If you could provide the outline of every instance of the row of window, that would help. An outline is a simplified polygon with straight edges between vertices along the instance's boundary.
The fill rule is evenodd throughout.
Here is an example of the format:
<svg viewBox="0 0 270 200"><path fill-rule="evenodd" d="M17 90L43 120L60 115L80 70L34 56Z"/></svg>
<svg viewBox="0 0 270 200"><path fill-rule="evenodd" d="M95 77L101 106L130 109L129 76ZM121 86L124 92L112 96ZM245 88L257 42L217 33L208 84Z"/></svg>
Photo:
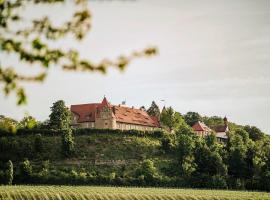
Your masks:
<svg viewBox="0 0 270 200"><path fill-rule="evenodd" d="M117 129L126 130L134 129L137 130L147 130L151 131L149 130L154 130L154 128L152 127L143 126L131 124L119 123L117 123Z"/></svg>

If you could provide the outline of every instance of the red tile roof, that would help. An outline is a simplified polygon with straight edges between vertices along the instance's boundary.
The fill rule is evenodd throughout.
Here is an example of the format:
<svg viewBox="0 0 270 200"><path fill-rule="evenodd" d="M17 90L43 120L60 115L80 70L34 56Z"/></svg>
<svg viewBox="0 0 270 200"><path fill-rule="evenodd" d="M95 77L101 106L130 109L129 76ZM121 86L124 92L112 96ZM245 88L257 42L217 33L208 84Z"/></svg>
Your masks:
<svg viewBox="0 0 270 200"><path fill-rule="evenodd" d="M79 117L77 121L80 123L85 122L94 122L95 120L96 109L97 109L100 104L96 103L91 103L93 104L87 104L71 105L71 112L78 116Z"/></svg>
<svg viewBox="0 0 270 200"><path fill-rule="evenodd" d="M219 133L220 132L224 132L228 131L228 126L226 125L220 125L211 127L215 132Z"/></svg>
<svg viewBox="0 0 270 200"><path fill-rule="evenodd" d="M209 131L210 133L211 129L202 122L199 121L195 123L192 127L193 130L196 131Z"/></svg>
<svg viewBox="0 0 270 200"><path fill-rule="evenodd" d="M147 126L156 127L160 127L159 121L157 117L149 116L148 114L145 110L141 109L137 109L124 106L118 106L112 105L106 100L105 96L102 102L103 103L82 104L76 105L72 105L71 108L71 112L78 116L79 116L78 121L79 123L84 122L94 122L95 120L96 114L98 110L105 106L108 107L112 108L114 116L112 117L115 117L117 122Z"/></svg>

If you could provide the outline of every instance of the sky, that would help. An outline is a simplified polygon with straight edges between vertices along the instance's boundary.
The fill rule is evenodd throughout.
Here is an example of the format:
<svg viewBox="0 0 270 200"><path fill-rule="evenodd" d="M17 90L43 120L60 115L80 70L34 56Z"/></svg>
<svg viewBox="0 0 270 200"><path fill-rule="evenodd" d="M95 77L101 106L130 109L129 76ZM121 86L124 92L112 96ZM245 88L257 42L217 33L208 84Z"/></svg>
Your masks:
<svg viewBox="0 0 270 200"><path fill-rule="evenodd" d="M187 1L177 0L90 0L89 7L93 16L91 30L84 40L78 43L71 38L66 38L57 44L64 48L77 48L83 57L95 62L108 58L113 59L121 55L126 55L135 50L140 50L150 46L157 46L159 50L159 55L149 58L140 58L133 61L123 73L111 68L105 76L97 73L75 72L66 72L61 70L60 66L55 66L50 69L48 78L41 84L24 84L28 97L28 105L20 107L16 106L16 98L12 95L6 97L0 92L0 113L20 120L25 114L33 115L40 120L47 119L53 102L63 98L67 105L85 103L100 102L105 94L111 103L117 105L125 100L128 106L139 107L143 105L149 107L153 99L160 106L171 106L176 110L184 114L189 111L195 111L208 116L227 116L229 120L243 125L247 124L254 125L270 134L270 119L269 115L270 105L270 0L209 0L199 1L191 0ZM23 11L26 17L39 16L49 13L53 18L59 21L63 20L71 14L73 10L72 4L68 2L63 5L30 7ZM0 55L1 62L30 74L39 71L38 67L19 64L15 57L8 55Z"/></svg>

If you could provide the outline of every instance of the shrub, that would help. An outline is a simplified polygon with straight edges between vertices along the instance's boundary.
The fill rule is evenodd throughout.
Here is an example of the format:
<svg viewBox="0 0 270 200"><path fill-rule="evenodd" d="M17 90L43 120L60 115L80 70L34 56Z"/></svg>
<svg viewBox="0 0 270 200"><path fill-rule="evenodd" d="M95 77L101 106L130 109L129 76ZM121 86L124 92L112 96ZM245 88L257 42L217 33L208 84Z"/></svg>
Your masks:
<svg viewBox="0 0 270 200"><path fill-rule="evenodd" d="M72 154L74 150L74 140L72 135L72 131L71 129L67 129L62 131L62 152L65 157L70 157Z"/></svg>
<svg viewBox="0 0 270 200"><path fill-rule="evenodd" d="M26 182L31 178L32 174L32 167L30 162L27 158L25 161L21 162L19 167L20 171L20 177L23 182Z"/></svg>
<svg viewBox="0 0 270 200"><path fill-rule="evenodd" d="M7 168L5 173L6 181L5 180L6 184L11 185L12 185L13 179L13 164L11 160L10 159L7 163Z"/></svg>
<svg viewBox="0 0 270 200"><path fill-rule="evenodd" d="M41 153L43 150L43 143L41 134L37 134L35 138L34 143L35 150L37 153Z"/></svg>

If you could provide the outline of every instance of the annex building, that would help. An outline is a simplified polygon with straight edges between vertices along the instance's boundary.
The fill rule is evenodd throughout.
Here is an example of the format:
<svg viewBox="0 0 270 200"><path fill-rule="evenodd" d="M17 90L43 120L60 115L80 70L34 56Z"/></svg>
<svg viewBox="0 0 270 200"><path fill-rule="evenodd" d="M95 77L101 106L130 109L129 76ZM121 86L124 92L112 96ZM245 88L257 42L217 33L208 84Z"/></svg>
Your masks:
<svg viewBox="0 0 270 200"><path fill-rule="evenodd" d="M224 117L223 122L224 120L224 124L222 125L214 126L210 128L202 122L200 121L196 122L192 127L193 130L197 135L202 136L206 136L212 133L215 133L216 136L218 141L223 142L227 140L228 138L227 134L229 131L229 129L227 117Z"/></svg>
<svg viewBox="0 0 270 200"><path fill-rule="evenodd" d="M124 105L111 105L107 100L105 96L101 103L93 103L85 104L71 105L72 119L72 127L76 128L87 128L108 129L112 129L129 130L133 129L138 130L149 131L154 130L160 128L160 124L158 118L151 116L149 116L147 112L143 109L137 109L133 107L128 107Z"/></svg>

